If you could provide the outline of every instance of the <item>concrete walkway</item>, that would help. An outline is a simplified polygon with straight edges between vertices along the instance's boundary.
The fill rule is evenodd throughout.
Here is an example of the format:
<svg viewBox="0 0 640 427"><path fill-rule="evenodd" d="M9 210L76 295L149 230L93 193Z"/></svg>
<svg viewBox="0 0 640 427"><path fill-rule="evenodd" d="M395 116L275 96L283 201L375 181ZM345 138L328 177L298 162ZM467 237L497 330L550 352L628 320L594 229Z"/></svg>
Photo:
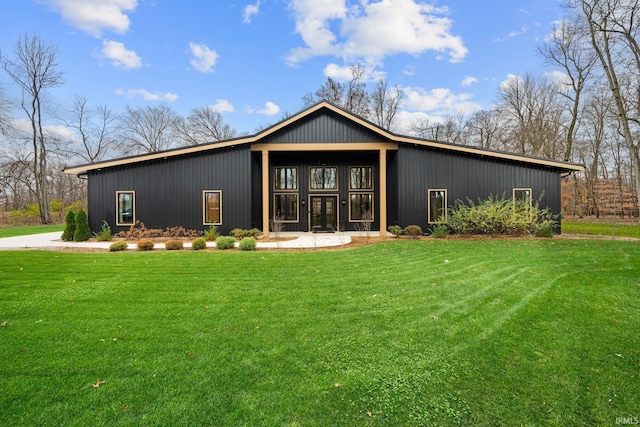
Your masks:
<svg viewBox="0 0 640 427"><path fill-rule="evenodd" d="M46 233L4 238L0 238L0 250L35 249L66 248L89 249L103 249L107 250L113 242L100 242L96 241L80 242L65 242L60 239L62 232L53 232L51 233ZM342 232L334 233L292 233L282 232L279 237L287 238L287 240L275 241L257 241L257 248L318 248L335 247L345 245L351 242L351 235L359 235L359 233L346 233ZM158 243L153 247L161 250L165 248L163 243ZM130 243L128 249L135 250L137 245ZM185 241L184 248L191 248L191 243ZM207 242L207 247L215 247L215 243L211 242Z"/></svg>

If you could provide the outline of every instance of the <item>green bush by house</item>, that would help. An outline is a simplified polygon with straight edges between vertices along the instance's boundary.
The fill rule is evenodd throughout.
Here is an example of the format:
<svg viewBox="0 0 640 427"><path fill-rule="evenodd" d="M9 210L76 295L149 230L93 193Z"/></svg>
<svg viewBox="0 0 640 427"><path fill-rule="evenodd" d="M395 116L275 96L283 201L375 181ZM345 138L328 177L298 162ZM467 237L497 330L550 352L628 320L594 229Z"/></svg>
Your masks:
<svg viewBox="0 0 640 427"><path fill-rule="evenodd" d="M88 220L86 213L82 208L75 215L75 227L74 236L73 240L77 242L90 240L91 236L91 231L89 227Z"/></svg>

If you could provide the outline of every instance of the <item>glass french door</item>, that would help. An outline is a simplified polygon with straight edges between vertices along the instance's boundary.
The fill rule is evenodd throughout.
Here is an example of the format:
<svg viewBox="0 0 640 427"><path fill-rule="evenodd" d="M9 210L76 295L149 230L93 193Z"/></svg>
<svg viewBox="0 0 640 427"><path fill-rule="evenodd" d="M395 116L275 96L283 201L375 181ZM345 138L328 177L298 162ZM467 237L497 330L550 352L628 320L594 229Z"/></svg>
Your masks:
<svg viewBox="0 0 640 427"><path fill-rule="evenodd" d="M337 211L338 207L338 200L337 196L310 196L311 210L311 227L312 231L336 231L338 228L338 215Z"/></svg>

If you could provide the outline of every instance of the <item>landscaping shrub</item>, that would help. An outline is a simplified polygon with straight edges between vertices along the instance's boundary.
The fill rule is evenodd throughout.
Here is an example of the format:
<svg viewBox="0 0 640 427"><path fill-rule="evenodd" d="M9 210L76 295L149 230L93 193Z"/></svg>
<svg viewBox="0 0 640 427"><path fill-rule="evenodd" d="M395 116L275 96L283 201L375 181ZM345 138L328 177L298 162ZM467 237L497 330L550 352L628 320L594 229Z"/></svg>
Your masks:
<svg viewBox="0 0 640 427"><path fill-rule="evenodd" d="M127 242L123 241L119 241L119 242L112 243L109 248L110 253L111 252L122 251L126 250L128 246Z"/></svg>
<svg viewBox="0 0 640 427"><path fill-rule="evenodd" d="M450 233L450 231L448 227L444 224L437 224L433 226L432 230L432 234L431 234L433 238L443 238L447 237Z"/></svg>
<svg viewBox="0 0 640 427"><path fill-rule="evenodd" d="M542 221L537 227L534 233L535 237L544 237L548 238L553 237L554 233L555 235L553 228L554 224L552 222L546 221Z"/></svg>
<svg viewBox="0 0 640 427"><path fill-rule="evenodd" d="M541 227L552 233L557 221L548 209L540 209L537 202L533 207L526 203L518 202L514 203L512 199L501 198L490 196L485 200L481 200L476 204L468 198L466 204L458 200L451 210L448 220L448 226L457 234L497 234L520 235L535 233Z"/></svg>
<svg viewBox="0 0 640 427"><path fill-rule="evenodd" d="M388 231L394 235L396 237L402 235L403 231L402 227L401 227L397 225L393 225L388 227Z"/></svg>
<svg viewBox="0 0 640 427"><path fill-rule="evenodd" d="M203 238L207 241L215 241L219 236L218 232L217 231L217 227L214 225L210 225L209 229L205 230L203 234Z"/></svg>
<svg viewBox="0 0 640 427"><path fill-rule="evenodd" d="M193 250L201 250L206 248L206 242L205 238L201 237L194 240L191 245Z"/></svg>
<svg viewBox="0 0 640 427"><path fill-rule="evenodd" d="M234 237L230 236L221 236L216 239L216 246L217 248L222 250L229 249L233 248L236 240Z"/></svg>
<svg viewBox="0 0 640 427"><path fill-rule="evenodd" d="M90 240L91 236L91 231L89 227L87 215L83 209L80 209L75 215L75 227L74 236L73 240L77 242Z"/></svg>
<svg viewBox="0 0 640 427"><path fill-rule="evenodd" d="M168 250L182 250L183 248L183 242L178 240L169 240L165 242L165 249Z"/></svg>
<svg viewBox="0 0 640 427"><path fill-rule="evenodd" d="M242 239L239 244L239 249L243 251L246 251L255 250L257 245L256 242L255 238L251 237L245 237L247 238Z"/></svg>
<svg viewBox="0 0 640 427"><path fill-rule="evenodd" d="M75 232L75 216L76 216L75 212L70 210L67 214L65 218L65 228L61 237L62 241L73 241Z"/></svg>
<svg viewBox="0 0 640 427"><path fill-rule="evenodd" d="M200 236L201 232L190 229L186 229L182 226L168 227L163 230L161 229L147 229L143 222L138 221L133 225L127 230L118 233L114 236L130 240L138 239L161 238L168 238L172 239L179 238L195 238Z"/></svg>
<svg viewBox="0 0 640 427"><path fill-rule="evenodd" d="M95 233L95 236L96 240L101 241L111 241L113 237L111 231L109 224L104 220L103 221L103 222L101 230L99 233Z"/></svg>
<svg viewBox="0 0 640 427"><path fill-rule="evenodd" d="M257 228L248 229L244 229L236 228L232 230L231 230L230 234L238 240L242 240L245 238L250 237L254 238L254 239L259 237L263 234L261 230Z"/></svg>
<svg viewBox="0 0 640 427"><path fill-rule="evenodd" d="M140 251L149 251L153 250L154 246L154 242L148 239L145 239L138 241L136 245L139 252Z"/></svg>
<svg viewBox="0 0 640 427"><path fill-rule="evenodd" d="M416 239L422 235L422 230L420 226L416 225L409 225L403 230L405 235L409 236L412 239Z"/></svg>
<svg viewBox="0 0 640 427"><path fill-rule="evenodd" d="M237 240L241 240L245 238L250 236L250 230L236 228L232 230L231 229L230 235L234 237Z"/></svg>

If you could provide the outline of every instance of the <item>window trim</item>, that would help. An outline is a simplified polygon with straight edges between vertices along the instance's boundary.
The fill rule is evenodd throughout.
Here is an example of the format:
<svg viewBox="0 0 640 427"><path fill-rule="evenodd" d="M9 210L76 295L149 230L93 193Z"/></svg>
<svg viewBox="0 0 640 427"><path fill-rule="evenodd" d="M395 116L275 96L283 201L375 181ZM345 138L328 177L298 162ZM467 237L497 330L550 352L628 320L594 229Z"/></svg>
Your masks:
<svg viewBox="0 0 640 427"><path fill-rule="evenodd" d="M281 223L300 223L300 198L298 192L279 192L273 194L273 214L272 218L274 222ZM296 196L296 220L277 220L276 211L277 206L276 201L277 196Z"/></svg>
<svg viewBox="0 0 640 427"><path fill-rule="evenodd" d="M375 222L375 214L374 193L369 191L367 192L349 192L348 207L349 222L354 223L371 223ZM352 196L361 196L363 195L367 195L371 197L371 219L353 219L352 214Z"/></svg>
<svg viewBox="0 0 640 427"><path fill-rule="evenodd" d="M532 214L533 200L533 196L532 198L533 193L532 188L528 187L514 187L512 190L512 197L513 207L515 210L517 201L516 196L516 192L521 191L527 191L528 195L529 203L527 208L528 208L530 214Z"/></svg>
<svg viewBox="0 0 640 427"><path fill-rule="evenodd" d="M448 190L445 188L434 188L432 189L428 189L427 193L428 195L427 201L428 203L428 209L427 216L428 224L437 224L440 222L436 219L435 221L431 219L432 215L431 216L432 211L431 202L432 199L431 194L433 192L444 192L444 200L442 209L444 212L444 222L446 223L448 220ZM437 217L440 218L440 216Z"/></svg>
<svg viewBox="0 0 640 427"><path fill-rule="evenodd" d="M274 192L298 192L299 184L299 166L274 166L273 171L274 174L273 187ZM295 188L291 188L281 189L277 188L278 176L277 171L280 169L291 169L296 171Z"/></svg>
<svg viewBox="0 0 640 427"><path fill-rule="evenodd" d="M310 166L308 176L308 186L310 192L334 192L338 191L339 187L339 168L336 166ZM335 187L329 188L313 188L312 185L313 182L311 178L313 169L335 169ZM323 186L324 184L324 173L323 175Z"/></svg>
<svg viewBox="0 0 640 427"><path fill-rule="evenodd" d="M136 195L134 190L117 190L116 193L116 226L130 226L135 225L136 221ZM132 218L131 222L120 222L120 194L132 194Z"/></svg>
<svg viewBox="0 0 640 427"><path fill-rule="evenodd" d="M363 166L349 166L349 189L352 191L361 191L365 192L370 191L374 191L375 187L374 167L369 165ZM371 188L361 187L353 187L351 179L352 177L352 169L359 169L360 171L365 168L371 169ZM359 180L362 181L362 179Z"/></svg>
<svg viewBox="0 0 640 427"><path fill-rule="evenodd" d="M223 211L222 190L203 190L202 193L203 221L203 225L213 225L217 226L223 224ZM206 198L208 193L218 193L219 197L219 222L207 222L207 202Z"/></svg>

